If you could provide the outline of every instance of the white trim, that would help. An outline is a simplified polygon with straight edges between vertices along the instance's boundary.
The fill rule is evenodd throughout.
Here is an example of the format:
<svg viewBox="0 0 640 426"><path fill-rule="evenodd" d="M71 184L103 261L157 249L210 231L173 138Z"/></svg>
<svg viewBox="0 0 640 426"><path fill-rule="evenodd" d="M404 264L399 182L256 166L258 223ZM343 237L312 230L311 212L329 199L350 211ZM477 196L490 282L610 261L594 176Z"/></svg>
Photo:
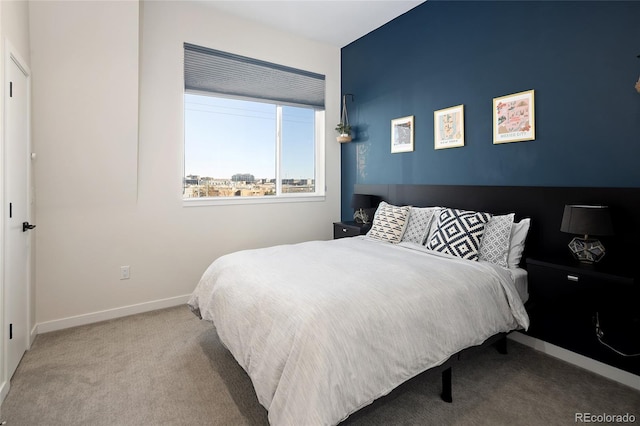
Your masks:
<svg viewBox="0 0 640 426"><path fill-rule="evenodd" d="M9 392L10 388L10 381L8 380L4 380L0 385L0 407L1 409L1 404L5 399ZM2 421L1 417L0 421Z"/></svg>
<svg viewBox="0 0 640 426"><path fill-rule="evenodd" d="M186 304L191 295L185 295L132 305L91 313L40 323L36 325L35 332L37 334L45 333L98 322L127 316Z"/></svg>
<svg viewBox="0 0 640 426"><path fill-rule="evenodd" d="M227 197L193 198L183 198L183 207L195 207L219 205L261 204L287 203L302 202L324 202L326 198L325 195L313 195L309 194L304 196L298 195L290 195L254 197Z"/></svg>
<svg viewBox="0 0 640 426"><path fill-rule="evenodd" d="M640 376L631 373L573 352L530 336L517 332L508 334L508 338L544 353L597 374L640 391Z"/></svg>
<svg viewBox="0 0 640 426"><path fill-rule="evenodd" d="M325 136L326 119L325 121L326 114L325 110L316 110L314 120L316 126L314 130L315 132L315 154L316 158L315 165L316 168L315 173L315 182L317 194L326 194L327 189L326 184L326 169L327 165L326 154L326 145L328 142Z"/></svg>
<svg viewBox="0 0 640 426"><path fill-rule="evenodd" d="M276 196L279 196L283 194L282 189L282 169L281 171L282 164L282 132L283 122L282 124L283 114L282 105L276 103L276 156L275 160L276 164L276 175L275 180L276 192ZM318 141L314 141L314 144L318 143ZM315 174L314 176L314 182L315 180ZM314 166L315 169L315 163Z"/></svg>
<svg viewBox="0 0 640 426"><path fill-rule="evenodd" d="M34 342L36 337L37 337L38 328L37 324L34 324L31 330L29 338L29 349L30 349Z"/></svg>

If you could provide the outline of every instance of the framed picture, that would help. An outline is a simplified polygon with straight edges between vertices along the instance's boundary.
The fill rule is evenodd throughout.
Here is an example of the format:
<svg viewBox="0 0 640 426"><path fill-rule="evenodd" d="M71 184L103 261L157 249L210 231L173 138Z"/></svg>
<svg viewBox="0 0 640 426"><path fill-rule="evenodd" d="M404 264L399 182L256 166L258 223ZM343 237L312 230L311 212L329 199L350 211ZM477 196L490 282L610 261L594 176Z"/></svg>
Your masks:
<svg viewBox="0 0 640 426"><path fill-rule="evenodd" d="M414 151L414 116L409 116L400 118L391 120L391 152L394 153L409 152Z"/></svg>
<svg viewBox="0 0 640 426"><path fill-rule="evenodd" d="M434 112L434 149L440 149L464 146L464 105L460 105L435 111Z"/></svg>
<svg viewBox="0 0 640 426"><path fill-rule="evenodd" d="M496 98L493 99L493 118L494 144L522 141L535 140L535 119L534 96L534 90L530 90Z"/></svg>

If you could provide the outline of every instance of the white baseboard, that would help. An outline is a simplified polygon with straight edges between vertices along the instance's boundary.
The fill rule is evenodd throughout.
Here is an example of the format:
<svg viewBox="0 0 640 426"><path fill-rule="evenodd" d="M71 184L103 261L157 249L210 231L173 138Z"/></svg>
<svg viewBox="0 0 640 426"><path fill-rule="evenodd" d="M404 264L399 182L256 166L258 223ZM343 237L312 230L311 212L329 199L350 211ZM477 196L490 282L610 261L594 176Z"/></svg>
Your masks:
<svg viewBox="0 0 640 426"><path fill-rule="evenodd" d="M32 338L39 334L98 322L127 316L151 311L186 304L190 295L185 295L164 299L132 305L86 314L40 323L35 326L32 332Z"/></svg>
<svg viewBox="0 0 640 426"><path fill-rule="evenodd" d="M10 382L11 381L7 380L0 384L0 409L2 403L5 399L8 394L10 386ZM0 422L4 421L3 420L0 414Z"/></svg>
<svg viewBox="0 0 640 426"><path fill-rule="evenodd" d="M37 324L35 325L34 325L31 331L29 338L28 348L26 349L30 349L33 344L35 339L37 335L38 328Z"/></svg>
<svg viewBox="0 0 640 426"><path fill-rule="evenodd" d="M628 372L603 363L538 339L532 337L519 332L513 332L508 335L508 338L544 353L595 373L638 390L640 390L640 376Z"/></svg>

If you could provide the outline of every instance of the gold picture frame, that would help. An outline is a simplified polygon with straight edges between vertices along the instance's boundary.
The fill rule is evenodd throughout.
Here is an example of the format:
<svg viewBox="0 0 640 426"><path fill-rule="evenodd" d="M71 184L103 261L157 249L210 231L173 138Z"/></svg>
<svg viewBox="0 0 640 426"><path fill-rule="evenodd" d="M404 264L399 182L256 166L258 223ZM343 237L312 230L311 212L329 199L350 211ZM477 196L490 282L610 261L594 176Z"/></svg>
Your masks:
<svg viewBox="0 0 640 426"><path fill-rule="evenodd" d="M534 89L513 94L495 98L493 100L493 131L494 135L493 140L493 144L535 140L535 96Z"/></svg>
<svg viewBox="0 0 640 426"><path fill-rule="evenodd" d="M410 152L414 151L414 116L412 115L391 120L391 153L395 153Z"/></svg>
<svg viewBox="0 0 640 426"><path fill-rule="evenodd" d="M447 148L460 147L464 146L464 104L452 107L434 111L434 150L443 149Z"/></svg>

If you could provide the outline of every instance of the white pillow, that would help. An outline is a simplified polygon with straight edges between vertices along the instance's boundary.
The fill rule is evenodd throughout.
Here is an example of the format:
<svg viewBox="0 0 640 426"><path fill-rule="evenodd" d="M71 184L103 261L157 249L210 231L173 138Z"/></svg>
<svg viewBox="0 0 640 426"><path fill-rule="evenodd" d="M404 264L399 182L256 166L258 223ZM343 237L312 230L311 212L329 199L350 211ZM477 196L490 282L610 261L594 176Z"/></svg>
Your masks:
<svg viewBox="0 0 640 426"><path fill-rule="evenodd" d="M410 207L408 223L402 238L402 242L410 242L418 244L423 244L428 236L431 224L434 216L440 209L436 207L419 208L417 207Z"/></svg>
<svg viewBox="0 0 640 426"><path fill-rule="evenodd" d="M526 238L530 227L530 220L528 217L527 219L523 219L519 222L513 224L511 232L510 245L507 263L509 268L518 268L521 260Z"/></svg>
<svg viewBox="0 0 640 426"><path fill-rule="evenodd" d="M487 261L505 268L508 268L508 256L510 245L511 235L514 219L514 213L505 215L493 216L487 224L481 241L478 256L480 260Z"/></svg>
<svg viewBox="0 0 640 426"><path fill-rule="evenodd" d="M395 244L400 242L404 233L408 221L409 211L409 206L405 206L401 207L392 205L382 201L379 205L375 213L371 229L368 231L367 236L373 238L390 242Z"/></svg>

